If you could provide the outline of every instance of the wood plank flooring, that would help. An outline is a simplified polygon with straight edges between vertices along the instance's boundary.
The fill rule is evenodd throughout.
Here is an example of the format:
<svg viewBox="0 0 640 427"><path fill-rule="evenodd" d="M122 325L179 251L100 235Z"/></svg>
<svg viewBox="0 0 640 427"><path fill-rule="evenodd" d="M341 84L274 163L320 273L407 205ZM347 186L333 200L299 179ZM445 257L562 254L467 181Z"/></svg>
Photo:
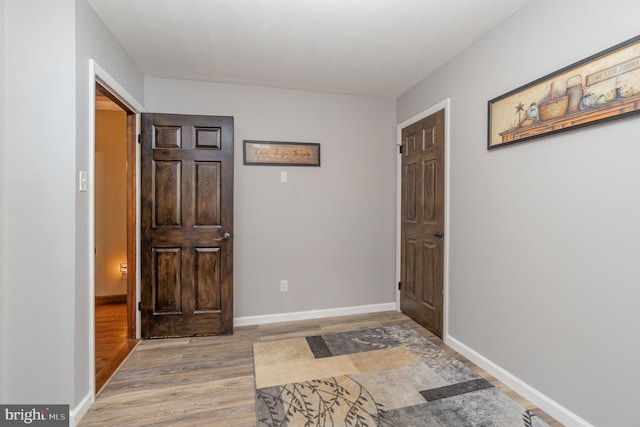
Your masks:
<svg viewBox="0 0 640 427"><path fill-rule="evenodd" d="M95 307L95 362L96 384L96 391L99 391L135 345L137 340L127 340L127 307L126 303L119 303L115 304L97 304Z"/></svg>
<svg viewBox="0 0 640 427"><path fill-rule="evenodd" d="M252 346L254 342L402 324L410 325L429 340L450 353L503 391L523 406L542 418L553 427L562 425L534 405L522 398L482 370L443 344L441 340L403 314L393 311L387 312L235 328L234 335L211 337L183 338L142 341L99 394L94 404L78 424L82 427L99 426L234 426L255 426L254 379L252 353Z"/></svg>

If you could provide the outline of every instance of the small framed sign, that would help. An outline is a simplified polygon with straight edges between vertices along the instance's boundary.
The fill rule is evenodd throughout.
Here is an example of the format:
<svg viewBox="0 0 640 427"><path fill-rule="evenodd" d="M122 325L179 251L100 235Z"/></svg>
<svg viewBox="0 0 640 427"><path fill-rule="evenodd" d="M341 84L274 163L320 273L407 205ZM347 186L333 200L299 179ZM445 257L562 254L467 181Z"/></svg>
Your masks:
<svg viewBox="0 0 640 427"><path fill-rule="evenodd" d="M295 166L320 166L320 143L314 143L286 142L270 141L243 140L243 159L245 165Z"/></svg>

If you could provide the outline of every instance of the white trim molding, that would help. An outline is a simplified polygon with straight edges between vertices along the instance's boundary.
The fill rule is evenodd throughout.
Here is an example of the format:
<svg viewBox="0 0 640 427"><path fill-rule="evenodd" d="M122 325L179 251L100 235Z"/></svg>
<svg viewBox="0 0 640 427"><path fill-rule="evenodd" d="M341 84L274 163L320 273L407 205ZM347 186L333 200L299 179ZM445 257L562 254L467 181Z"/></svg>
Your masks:
<svg viewBox="0 0 640 427"><path fill-rule="evenodd" d="M75 426L79 421L86 413L94 402L94 393L88 393L79 403L76 407L70 410L69 415L69 426Z"/></svg>
<svg viewBox="0 0 640 427"><path fill-rule="evenodd" d="M517 393L537 406L560 422L569 427L594 427L593 425L531 386L493 362L484 356L455 338L451 336L445 336L445 343L450 347L489 373Z"/></svg>
<svg viewBox="0 0 640 427"><path fill-rule="evenodd" d="M90 59L90 67L89 65L91 84L93 89L95 89L95 82L97 82L108 89L110 93L116 97L134 112L137 114L144 111L144 107L123 87L93 59ZM95 92L91 91L94 95L94 102L95 100Z"/></svg>
<svg viewBox="0 0 640 427"><path fill-rule="evenodd" d="M361 314L389 311L396 311L396 303L392 302L388 303L346 307L327 309L315 310L295 312L263 315L239 317L234 318L234 327L282 322L305 320L348 315Z"/></svg>
<svg viewBox="0 0 640 427"><path fill-rule="evenodd" d="M447 98L442 101L432 106L397 125L397 136L396 143L398 146L402 145L402 129L436 112L444 109L445 115L444 132L445 130L445 172L444 195L444 244L443 277L443 335L445 338L448 334L449 314L449 266L450 240L449 236L450 232L450 177L451 173L450 158L451 129L450 122L450 115L451 105L450 98ZM400 292L397 288L397 284L401 279L401 213L402 191L402 156L397 155L397 176L396 227L396 309L400 312Z"/></svg>

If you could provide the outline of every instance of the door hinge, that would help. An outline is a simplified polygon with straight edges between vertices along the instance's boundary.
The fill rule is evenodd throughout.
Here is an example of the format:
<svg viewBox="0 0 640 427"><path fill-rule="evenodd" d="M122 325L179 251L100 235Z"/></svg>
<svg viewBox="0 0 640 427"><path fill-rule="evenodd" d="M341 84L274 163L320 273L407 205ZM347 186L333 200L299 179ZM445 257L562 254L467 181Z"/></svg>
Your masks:
<svg viewBox="0 0 640 427"><path fill-rule="evenodd" d="M140 311L141 313L142 309L142 303L140 300L138 303L138 311Z"/></svg>
<svg viewBox="0 0 640 427"><path fill-rule="evenodd" d="M398 143L399 154L402 154L403 152L403 145L399 144Z"/></svg>
<svg viewBox="0 0 640 427"><path fill-rule="evenodd" d="M402 282L398 282L398 290L401 290L401 286Z"/></svg>
<svg viewBox="0 0 640 427"><path fill-rule="evenodd" d="M137 136L137 140L138 144L141 144L141 134L138 134Z"/></svg>

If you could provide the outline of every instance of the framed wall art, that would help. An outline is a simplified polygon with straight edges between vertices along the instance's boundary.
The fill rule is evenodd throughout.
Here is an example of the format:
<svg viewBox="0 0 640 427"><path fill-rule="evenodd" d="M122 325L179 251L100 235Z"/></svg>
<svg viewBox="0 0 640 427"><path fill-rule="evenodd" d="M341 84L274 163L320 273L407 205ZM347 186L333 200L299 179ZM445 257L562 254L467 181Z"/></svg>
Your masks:
<svg viewBox="0 0 640 427"><path fill-rule="evenodd" d="M640 35L622 43L509 92L488 102L488 149L491 149L577 128L640 114Z"/></svg>
<svg viewBox="0 0 640 427"><path fill-rule="evenodd" d="M245 165L297 166L320 166L320 143L314 143L288 142L266 141L243 140L243 159Z"/></svg>

